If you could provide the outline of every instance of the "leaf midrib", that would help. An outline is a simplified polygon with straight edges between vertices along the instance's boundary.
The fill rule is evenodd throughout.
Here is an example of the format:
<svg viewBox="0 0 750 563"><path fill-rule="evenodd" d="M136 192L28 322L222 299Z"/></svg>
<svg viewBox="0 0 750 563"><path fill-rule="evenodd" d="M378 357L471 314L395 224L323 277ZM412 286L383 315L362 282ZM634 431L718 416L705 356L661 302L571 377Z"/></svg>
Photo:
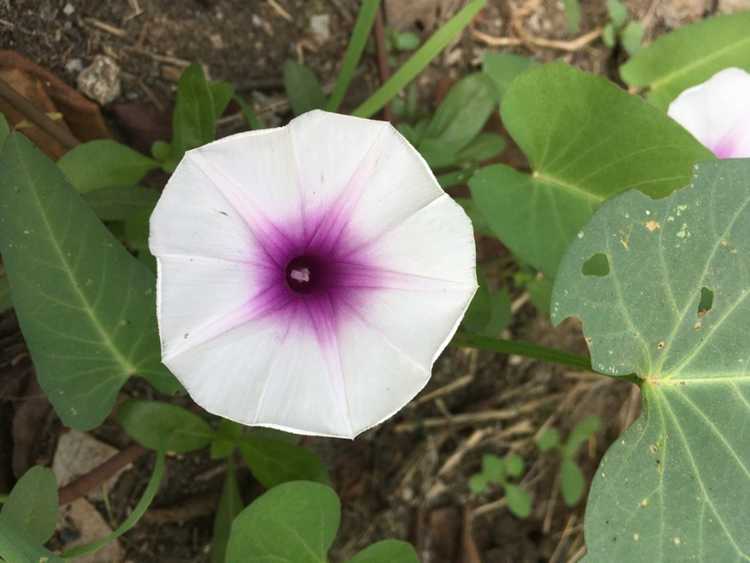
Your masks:
<svg viewBox="0 0 750 563"><path fill-rule="evenodd" d="M739 49L750 43L750 35L748 37L739 41L726 46L700 59L694 61L686 65L679 69L669 73L662 77L652 82L650 88L651 92L657 91L666 84L674 80L682 75L686 74L699 67L709 63L714 60L735 49Z"/></svg>
<svg viewBox="0 0 750 563"><path fill-rule="evenodd" d="M80 308L90 320L105 347L109 350L126 377L134 374L137 370L119 350L114 343L96 315L89 301L81 290L73 274L72 267L58 243L48 218L46 209L38 195L37 186L18 148L17 143L15 143L16 156L31 188L31 193L40 212L43 224L53 248L63 266L62 270L64 271L72 288L80 303Z"/></svg>
<svg viewBox="0 0 750 563"><path fill-rule="evenodd" d="M542 184L550 185L561 188L562 190L570 193L578 198L587 200L597 205L601 204L605 199L604 197L587 191L579 186L564 181L556 177L547 175L537 171L533 171L531 175L532 179Z"/></svg>

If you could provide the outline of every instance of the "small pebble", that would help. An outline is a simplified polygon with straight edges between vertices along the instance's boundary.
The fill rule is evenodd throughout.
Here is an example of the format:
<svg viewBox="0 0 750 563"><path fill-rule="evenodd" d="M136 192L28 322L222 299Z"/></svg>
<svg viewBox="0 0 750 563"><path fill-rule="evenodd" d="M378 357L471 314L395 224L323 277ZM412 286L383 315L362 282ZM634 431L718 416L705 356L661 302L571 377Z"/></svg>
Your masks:
<svg viewBox="0 0 750 563"><path fill-rule="evenodd" d="M75 11L75 7L69 2L64 6L63 11L63 13L67 16L71 16Z"/></svg>
<svg viewBox="0 0 750 563"><path fill-rule="evenodd" d="M328 41L330 37L330 15L326 14L320 14L318 15L313 15L310 19L310 29L316 41L320 44L322 44Z"/></svg>
<svg viewBox="0 0 750 563"><path fill-rule="evenodd" d="M65 67L66 71L72 73L76 73L80 72L83 68L83 64L81 59L75 58L66 62Z"/></svg>
<svg viewBox="0 0 750 563"><path fill-rule="evenodd" d="M88 97L96 101L100 104L105 105L113 101L120 96L121 91L120 74L120 69L113 59L104 55L97 55L91 65L82 70L78 77L77 81L78 89Z"/></svg>

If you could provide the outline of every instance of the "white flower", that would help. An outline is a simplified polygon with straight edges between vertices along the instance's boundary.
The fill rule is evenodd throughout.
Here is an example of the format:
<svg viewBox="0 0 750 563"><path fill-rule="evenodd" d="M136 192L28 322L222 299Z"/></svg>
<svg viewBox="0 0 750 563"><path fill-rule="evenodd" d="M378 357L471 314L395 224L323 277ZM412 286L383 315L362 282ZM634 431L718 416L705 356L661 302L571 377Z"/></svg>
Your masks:
<svg viewBox="0 0 750 563"><path fill-rule="evenodd" d="M163 360L197 403L210 412L247 425L261 425L304 434L351 437L397 413L428 382L433 362L451 339L477 288L474 239L470 221L460 207L440 188L427 164L392 126L382 122L316 111L297 117L287 127L238 134L188 152L170 180L151 218L150 247L159 264L157 307Z"/></svg>
<svg viewBox="0 0 750 563"><path fill-rule="evenodd" d="M737 68L728 68L719 72L705 82L682 92L670 105L668 114L683 126L698 140L719 158L743 158L750 157L750 73Z"/></svg>

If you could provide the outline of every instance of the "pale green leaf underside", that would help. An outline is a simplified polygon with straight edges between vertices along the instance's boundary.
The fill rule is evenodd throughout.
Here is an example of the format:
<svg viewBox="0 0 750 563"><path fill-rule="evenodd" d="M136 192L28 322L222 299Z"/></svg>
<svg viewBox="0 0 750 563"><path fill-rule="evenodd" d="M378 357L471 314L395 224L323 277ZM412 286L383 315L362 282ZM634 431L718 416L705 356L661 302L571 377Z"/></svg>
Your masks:
<svg viewBox="0 0 750 563"><path fill-rule="evenodd" d="M637 192L629 192L604 204L573 244L562 263L552 299L552 318L555 323L571 315L582 319L595 370L612 375L636 374L643 379L644 414L608 451L593 482L586 514L585 532L590 561L679 562L686 561L729 562L750 560L750 524L746 507L750 504L750 352L747 341L750 325L750 159L700 163L692 185L656 202ZM609 259L609 273L602 277L582 275L581 268L590 257L602 253ZM709 312L698 311L704 289L714 293Z"/></svg>
<svg viewBox="0 0 750 563"><path fill-rule="evenodd" d="M175 381L161 364L155 318L154 277L119 244L65 179L59 169L20 134L13 134L6 143L0 159L3 172L0 194L0 242L6 272L10 283L13 302L41 384L65 424L80 429L94 428L109 414L117 393L129 376L142 375L165 391L176 388Z"/></svg>
<svg viewBox="0 0 750 563"><path fill-rule="evenodd" d="M501 164L487 167L475 174L470 183L472 194L496 235L524 261L552 277L568 244L603 201L628 189L635 188L654 197L664 196L689 182L691 167L695 162L712 158L710 153L679 125L639 98L629 95L605 79L581 72L562 64L551 64L529 70L513 81L504 98L501 110L503 120L508 130L530 160L533 174L524 174Z"/></svg>
<svg viewBox="0 0 750 563"><path fill-rule="evenodd" d="M706 80L718 71L733 66L750 69L750 12L730 15L718 16L686 26L659 38L650 46L642 49L620 69L624 81L630 85L649 88L648 99L662 110L684 90Z"/></svg>

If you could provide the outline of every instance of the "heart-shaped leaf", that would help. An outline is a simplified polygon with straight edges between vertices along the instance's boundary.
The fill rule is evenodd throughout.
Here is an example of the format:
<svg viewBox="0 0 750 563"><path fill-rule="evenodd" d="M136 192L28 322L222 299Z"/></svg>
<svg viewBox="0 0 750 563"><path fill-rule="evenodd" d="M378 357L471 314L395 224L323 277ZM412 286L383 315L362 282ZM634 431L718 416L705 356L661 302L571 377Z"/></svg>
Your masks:
<svg viewBox="0 0 750 563"><path fill-rule="evenodd" d="M552 299L552 320L558 322L571 315L582 319L595 370L614 376L638 377L644 401L643 414L610 448L596 474L589 497L585 525L589 561L648 562L687 561L737 561L750 559L750 537L746 508L750 503L750 449L747 436L750 425L750 354L747 343L750 324L750 160L725 160L699 164L692 185L658 201L633 190L604 204L574 241L561 266ZM591 276L582 272L586 263L600 254L606 261L608 270Z"/></svg>
<svg viewBox="0 0 750 563"><path fill-rule="evenodd" d="M639 98L629 95L605 79L581 72L562 64L553 64L529 70L514 80L503 99L501 114L507 129L528 157L532 168L530 175L503 165L494 165L479 170L470 181L471 192L494 232L519 258L552 277L567 246L594 211L603 201L630 188L636 188L652 196L660 197L689 182L691 167L695 162L711 158L711 154L686 131L662 113Z"/></svg>
<svg viewBox="0 0 750 563"><path fill-rule="evenodd" d="M285 561L297 563L326 563L328 551L333 542L340 523L340 503L338 497L330 487L316 483L297 481L283 484L271 489L242 511L233 523L227 551L227 563L246 563L250 561Z"/></svg>
<svg viewBox="0 0 750 563"><path fill-rule="evenodd" d="M21 134L15 133L6 141L0 157L0 243L6 272L10 282L12 298L23 334L30 349L40 383L65 425L84 430L95 427L109 414L119 389L131 375L142 375L165 392L177 390L178 384L161 363L155 316L154 276L121 246L67 182L59 169Z"/></svg>
<svg viewBox="0 0 750 563"><path fill-rule="evenodd" d="M705 81L718 71L731 66L750 68L750 11L735 14L719 16L689 25L660 37L649 46L641 49L620 69L621 76L630 86L648 87L648 100L663 109L685 89Z"/></svg>

